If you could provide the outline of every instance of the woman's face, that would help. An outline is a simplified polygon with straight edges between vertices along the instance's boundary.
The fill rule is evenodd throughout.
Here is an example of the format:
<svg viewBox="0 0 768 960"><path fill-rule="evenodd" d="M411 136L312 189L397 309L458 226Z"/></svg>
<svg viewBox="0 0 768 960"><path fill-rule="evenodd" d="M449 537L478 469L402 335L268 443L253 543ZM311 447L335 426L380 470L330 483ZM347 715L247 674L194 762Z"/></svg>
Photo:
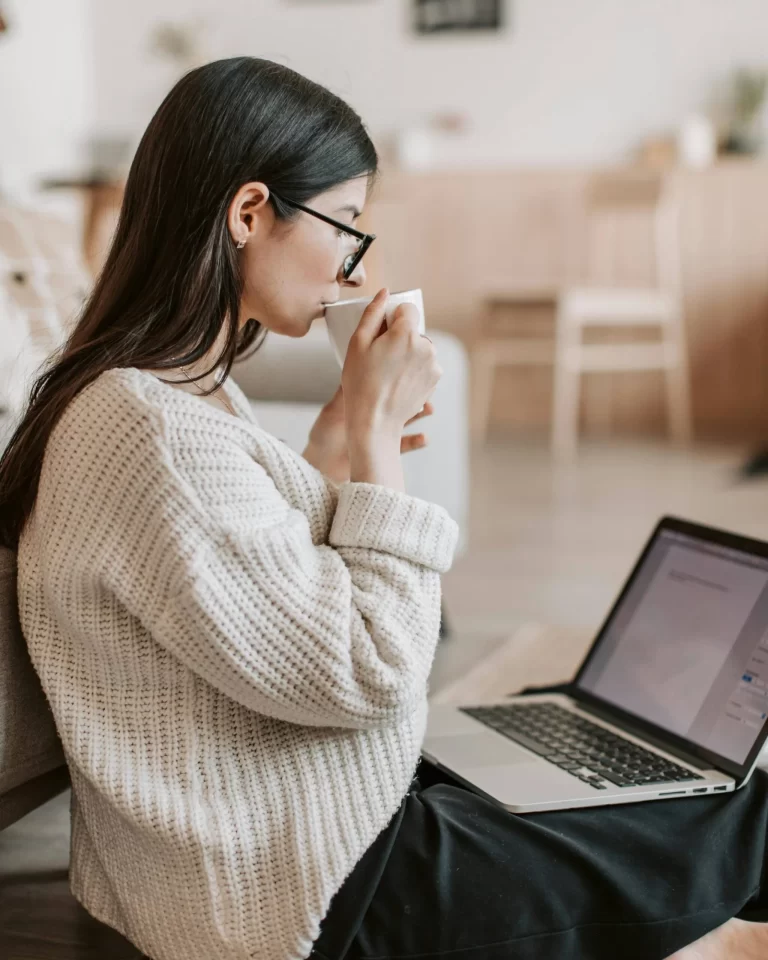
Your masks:
<svg viewBox="0 0 768 960"><path fill-rule="evenodd" d="M342 267L345 259L357 249L357 240L347 235L339 235L337 228L302 211L297 211L297 219L288 224L278 221L268 200L269 188L263 183L253 182L243 186L230 204L228 224L234 243L245 240L245 246L239 251L245 279L240 318L241 325L252 317L274 332L295 337L305 336L314 320L323 316L325 304L339 299L342 287L359 287L364 283L366 274L362 261L347 280L342 277ZM313 198L304 205L350 226L355 226L366 199L368 179L364 176L346 182Z"/></svg>

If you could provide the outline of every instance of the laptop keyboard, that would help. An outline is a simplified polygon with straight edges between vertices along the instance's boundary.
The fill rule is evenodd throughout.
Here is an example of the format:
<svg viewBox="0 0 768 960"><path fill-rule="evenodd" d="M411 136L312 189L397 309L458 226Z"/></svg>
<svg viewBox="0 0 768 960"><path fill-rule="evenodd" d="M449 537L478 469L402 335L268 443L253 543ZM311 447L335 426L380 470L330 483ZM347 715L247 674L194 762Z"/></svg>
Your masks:
<svg viewBox="0 0 768 960"><path fill-rule="evenodd" d="M531 703L459 708L465 713L597 789L607 789L609 784L625 787L697 780L704 778L556 704L548 703Z"/></svg>

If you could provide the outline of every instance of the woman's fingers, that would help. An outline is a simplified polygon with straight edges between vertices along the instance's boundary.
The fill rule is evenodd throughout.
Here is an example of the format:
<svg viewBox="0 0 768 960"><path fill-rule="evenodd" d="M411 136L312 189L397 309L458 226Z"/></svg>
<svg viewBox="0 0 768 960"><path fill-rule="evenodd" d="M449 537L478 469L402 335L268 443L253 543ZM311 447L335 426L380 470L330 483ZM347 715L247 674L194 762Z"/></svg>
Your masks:
<svg viewBox="0 0 768 960"><path fill-rule="evenodd" d="M428 442L426 435L422 433L407 435L402 436L401 441L401 453L409 452L424 448ZM406 426L424 417L431 415L434 411L434 407L432 403L427 401L421 411L407 421Z"/></svg>
<svg viewBox="0 0 768 960"><path fill-rule="evenodd" d="M385 317L386 303L389 293L388 288L382 288L367 306L363 313L353 337L359 341L364 348L370 347L372 341L386 329L386 321Z"/></svg>
<svg viewBox="0 0 768 960"><path fill-rule="evenodd" d="M421 433L417 434L401 436L401 454L424 448L428 442L426 436Z"/></svg>
<svg viewBox="0 0 768 960"><path fill-rule="evenodd" d="M434 411L434 407L431 402L427 401L421 411L407 421L405 425L410 424L419 419L423 417L431 415Z"/></svg>

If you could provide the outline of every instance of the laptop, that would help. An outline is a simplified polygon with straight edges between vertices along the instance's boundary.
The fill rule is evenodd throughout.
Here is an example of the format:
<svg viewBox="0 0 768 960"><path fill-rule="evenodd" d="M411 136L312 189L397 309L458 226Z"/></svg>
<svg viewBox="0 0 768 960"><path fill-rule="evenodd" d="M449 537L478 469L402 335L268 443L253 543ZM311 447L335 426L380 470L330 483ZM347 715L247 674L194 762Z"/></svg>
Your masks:
<svg viewBox="0 0 768 960"><path fill-rule="evenodd" d="M430 706L422 754L465 785L517 813L584 807L731 792L746 784L768 734L768 543L666 516L655 529L566 693L507 696L493 705Z"/></svg>

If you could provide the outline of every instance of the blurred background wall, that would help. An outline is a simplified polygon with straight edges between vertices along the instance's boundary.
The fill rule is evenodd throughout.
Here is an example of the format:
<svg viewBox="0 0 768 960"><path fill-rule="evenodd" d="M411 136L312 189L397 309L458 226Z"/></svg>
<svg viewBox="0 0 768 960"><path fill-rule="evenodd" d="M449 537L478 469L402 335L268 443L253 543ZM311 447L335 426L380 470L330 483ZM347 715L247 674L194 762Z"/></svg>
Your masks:
<svg viewBox="0 0 768 960"><path fill-rule="evenodd" d="M87 258L95 272L106 250L130 157L149 118L179 75L197 63L244 53L281 61L338 93L358 110L382 153L386 175L368 213L368 227L380 236L368 257L369 293L385 282L394 290L422 286L431 326L455 332L470 347L480 336L486 305L498 293L513 301L529 288L550 313L563 286L588 282L634 285L649 282L647 245L631 233L608 237L599 274L587 269L585 243L589 181L598 168L626 168L639 162L681 179L681 259L694 424L699 436L760 438L768 432L768 204L768 167L764 155L721 155L700 170L687 167L674 152L675 138L690 116L718 118L735 69L765 67L768 5L762 0L510 0L506 26L498 32L416 35L408 0L0 0L9 28L0 35L0 190L84 215ZM666 416L660 373L585 374L582 423L590 433L664 433ZM551 420L551 369L498 367L486 421L497 426L544 428ZM40 190L45 180L79 184L77 190ZM175 59L167 54L182 32L187 49ZM765 105L759 118L763 135L768 131Z"/></svg>
<svg viewBox="0 0 768 960"><path fill-rule="evenodd" d="M495 164L501 161L517 164L591 163L621 159L642 137L678 124L679 119L713 94L713 83L735 64L762 59L768 34L768 4L760 0L517 0L511 6L511 26L497 36L417 37L409 31L409 4L389 0L238 0L216 3L185 0L134 0L130 3L91 0L93 50L96 85L93 121L97 131L132 130L143 125L156 104L158 72L147 68L147 25L159 20L204 20L206 53L209 58L247 53L278 60L328 86L352 103L378 138L434 112L449 111L467 115L472 136L446 143L437 162Z"/></svg>
<svg viewBox="0 0 768 960"><path fill-rule="evenodd" d="M511 6L511 25L496 36L416 37L409 28L409 5L391 0L156 0L5 0L11 26L0 47L0 134L3 140L1 182L14 185L76 162L85 137L137 137L167 88L171 71L149 51L151 30L160 22L200 22L201 52L206 59L247 53L276 59L331 87L356 107L378 140L438 112L460 113L468 120L466 136L446 137L433 163L442 166L464 165L593 163L622 159L644 136L676 126L684 115L707 104L716 93L716 82L735 65L760 61L768 34L768 5L762 0L578 0L517 0ZM24 85L17 83L23 65Z"/></svg>
<svg viewBox="0 0 768 960"><path fill-rule="evenodd" d="M13 191L25 190L53 170L71 167L79 163L83 142L91 133L95 117L94 78L95 59L91 29L92 11L89 0L16 0L3 6L8 18L8 31L0 37L0 186Z"/></svg>

